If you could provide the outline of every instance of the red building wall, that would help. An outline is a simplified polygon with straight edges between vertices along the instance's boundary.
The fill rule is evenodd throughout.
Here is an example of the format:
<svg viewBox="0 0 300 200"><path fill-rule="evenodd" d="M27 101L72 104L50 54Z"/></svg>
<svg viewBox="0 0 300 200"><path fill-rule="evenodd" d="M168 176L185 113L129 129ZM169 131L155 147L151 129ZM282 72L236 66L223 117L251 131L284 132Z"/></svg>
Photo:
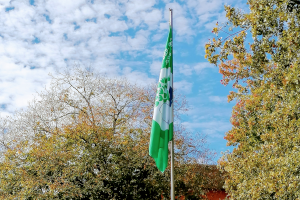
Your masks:
<svg viewBox="0 0 300 200"><path fill-rule="evenodd" d="M222 200L226 198L227 194L224 190L220 190L222 191L209 191L206 195L207 199L212 200L217 200L221 199Z"/></svg>
<svg viewBox="0 0 300 200"><path fill-rule="evenodd" d="M211 191L207 192L205 196L202 197L206 197L209 200L224 200L226 198L227 194L225 191L226 190L223 190L219 191ZM179 197L180 198L176 197L174 198L180 200L185 200L185 197L183 196ZM163 196L162 197L161 195L162 199L164 199Z"/></svg>

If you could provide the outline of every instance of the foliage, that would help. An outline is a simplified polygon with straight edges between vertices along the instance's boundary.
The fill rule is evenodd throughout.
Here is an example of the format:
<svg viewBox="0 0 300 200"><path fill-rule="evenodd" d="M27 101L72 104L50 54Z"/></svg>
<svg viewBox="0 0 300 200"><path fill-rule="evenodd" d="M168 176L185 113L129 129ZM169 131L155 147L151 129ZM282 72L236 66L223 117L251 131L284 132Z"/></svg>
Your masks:
<svg viewBox="0 0 300 200"><path fill-rule="evenodd" d="M250 12L246 13L230 6L225 6L226 16L229 22L224 25L219 25L212 30L218 36L206 44L206 58L212 63L218 65L223 78L222 83L226 86L231 80L236 91L228 94L228 101L237 100L233 110L231 119L232 129L226 133L225 139L228 141L228 145L235 146L233 152L225 154L219 162L221 169L227 172L225 187L232 199L300 199L300 151L299 147L300 137L299 131L300 119L299 110L300 106L299 95L300 90L299 83L300 61L299 55L300 39L300 2L287 0L247 0ZM234 32L229 34L225 39L218 37L227 27Z"/></svg>
<svg viewBox="0 0 300 200"><path fill-rule="evenodd" d="M141 154L137 157L135 148L140 147L138 138L114 136L112 129L104 129L100 127L91 125L88 122L84 121L77 124L76 127L70 126L63 127L63 131L55 131L48 137L43 134L38 134L31 146L29 151L22 151L22 147L26 146L25 142L21 143L14 149L7 152L5 161L1 163L1 188L4 192L2 198L6 197L23 199L28 199L32 198L37 199L159 199L162 192L166 190L167 180L161 173L157 173L154 166L147 166L149 162L146 155ZM150 174L153 174L155 178L151 179ZM135 134L141 134L140 131ZM13 188L10 184L14 184ZM81 122L81 115L79 119Z"/></svg>
<svg viewBox="0 0 300 200"><path fill-rule="evenodd" d="M170 167L163 174L157 169L153 160L148 154L148 149L156 86L144 88L128 83L125 79L113 79L93 74L92 70L83 70L78 68L74 71L62 73L60 77L54 77L49 88L40 93L25 111L17 112L15 116L1 121L3 129L1 140L2 158L0 165L0 198L9 199L160 199L162 195L169 198ZM193 169L198 160L208 163L214 154L205 147L205 138L196 136L192 139L182 126L178 125L175 129L176 139L175 170L177 196L184 195L189 198L196 197L205 191L203 184L208 179ZM186 111L186 100L178 95L175 100L176 120L180 120L180 114ZM190 194L190 190L195 191Z"/></svg>

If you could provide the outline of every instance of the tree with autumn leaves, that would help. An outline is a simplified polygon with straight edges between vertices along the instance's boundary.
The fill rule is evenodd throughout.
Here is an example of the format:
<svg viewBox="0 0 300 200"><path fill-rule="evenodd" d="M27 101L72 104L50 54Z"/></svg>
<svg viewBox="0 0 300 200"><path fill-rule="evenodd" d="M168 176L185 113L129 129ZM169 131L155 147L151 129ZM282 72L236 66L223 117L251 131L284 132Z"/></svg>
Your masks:
<svg viewBox="0 0 300 200"><path fill-rule="evenodd" d="M148 149L156 86L145 88L136 86L123 79L114 79L95 74L89 69L74 68L75 70L63 72L58 76L52 76L51 85L43 91L31 102L26 110L19 111L12 117L1 119L0 150L0 199L7 199L161 199L161 196L168 197L170 184L170 168L163 174L157 169L153 160L148 154ZM204 193L208 185L218 188L218 183L210 177L209 173L204 174L200 171L207 171L208 166L199 164L199 160L209 163L215 154L205 147L205 138L201 135L190 137L188 132L179 124L175 128L176 141L175 168L177 196L183 195L191 199L197 198ZM187 107L185 98L178 95L175 98L175 119L179 120L181 114L186 111Z"/></svg>
<svg viewBox="0 0 300 200"><path fill-rule="evenodd" d="M225 6L226 16L229 21L225 24L217 24L213 31L217 36L211 41L206 44L206 58L212 63L218 66L223 78L222 83L226 85L231 82L236 90L228 95L228 101L236 100L236 104L233 109L231 118L232 128L226 134L225 138L228 142L227 144L235 147L231 153L227 152L219 161L220 168L226 172L225 188L231 199L300 199L300 81L300 1L296 0L247 0L250 12L245 12L230 6Z"/></svg>

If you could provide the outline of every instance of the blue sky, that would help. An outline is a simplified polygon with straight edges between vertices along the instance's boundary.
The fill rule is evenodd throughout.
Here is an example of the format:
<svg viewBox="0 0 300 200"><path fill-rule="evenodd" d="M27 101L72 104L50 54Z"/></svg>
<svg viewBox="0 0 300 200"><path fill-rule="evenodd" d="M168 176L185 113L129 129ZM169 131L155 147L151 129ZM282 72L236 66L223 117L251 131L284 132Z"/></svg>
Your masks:
<svg viewBox="0 0 300 200"><path fill-rule="evenodd" d="M55 75L55 70L65 67L72 67L76 64L93 67L98 71L112 77L127 77L131 82L146 85L158 81L159 72L165 44L168 32L169 8L174 9L174 86L178 93L185 95L189 102L190 110L184 118L182 122L190 132L207 134L209 148L219 153L216 160L221 156L220 152L231 148L227 147L223 136L231 127L229 120L233 103L227 103L227 96L232 87L225 87L220 83L221 77L216 67L209 64L204 58L204 44L213 36L211 31L215 24L225 22L224 3L244 9L248 9L245 1L237 0L127 0L27 0L0 0L0 112L1 116L11 115L17 110L25 108L36 92L40 91L50 83L49 71Z"/></svg>

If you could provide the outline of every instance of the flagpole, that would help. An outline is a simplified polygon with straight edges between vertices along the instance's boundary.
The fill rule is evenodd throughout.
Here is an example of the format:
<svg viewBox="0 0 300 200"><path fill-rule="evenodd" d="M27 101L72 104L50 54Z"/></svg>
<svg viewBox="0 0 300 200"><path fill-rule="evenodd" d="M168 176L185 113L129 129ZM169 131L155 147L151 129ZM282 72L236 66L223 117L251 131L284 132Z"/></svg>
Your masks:
<svg viewBox="0 0 300 200"><path fill-rule="evenodd" d="M170 193L171 197L171 200L175 200L174 185L174 131L173 133L173 137L171 141L171 189ZM172 34L172 56L173 54L173 9L169 8L170 14L170 23ZM174 122L174 105L173 103L173 108L172 113L173 111L173 124ZM173 76L172 79L172 85L174 88L173 81ZM173 60L171 61L173 64ZM173 72L174 74L174 70L173 68ZM173 55L172 58L173 59ZM173 95L174 97L174 94Z"/></svg>

